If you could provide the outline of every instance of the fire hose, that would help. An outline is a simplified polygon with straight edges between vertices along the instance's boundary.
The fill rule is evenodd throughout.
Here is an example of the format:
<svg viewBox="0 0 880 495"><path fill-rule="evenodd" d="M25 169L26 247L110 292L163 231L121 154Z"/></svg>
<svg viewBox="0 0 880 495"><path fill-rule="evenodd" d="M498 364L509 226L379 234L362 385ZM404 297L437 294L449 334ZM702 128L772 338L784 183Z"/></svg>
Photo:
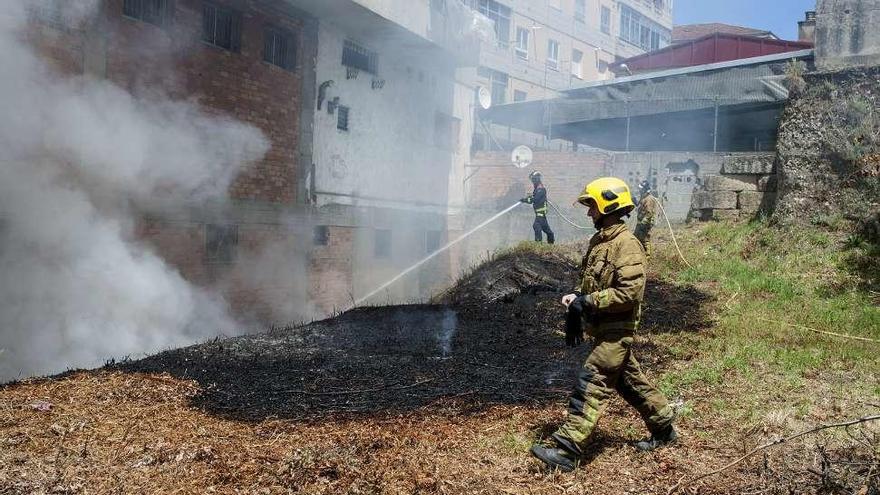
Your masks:
<svg viewBox="0 0 880 495"><path fill-rule="evenodd" d="M679 246L672 226L667 214L660 201L658 199L657 203L661 211L669 229L672 239L678 254L687 267L692 268L693 267L684 256ZM556 204L548 200L548 203L564 221L576 228L582 230L593 230L593 227L586 227L579 225L571 220L560 210Z"/></svg>

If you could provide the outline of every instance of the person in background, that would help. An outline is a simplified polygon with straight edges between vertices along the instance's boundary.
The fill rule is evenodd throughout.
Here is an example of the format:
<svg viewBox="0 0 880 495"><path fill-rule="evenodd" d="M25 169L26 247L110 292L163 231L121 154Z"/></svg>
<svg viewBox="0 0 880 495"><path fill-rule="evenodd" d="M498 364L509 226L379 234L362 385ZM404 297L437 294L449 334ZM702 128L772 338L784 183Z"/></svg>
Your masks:
<svg viewBox="0 0 880 495"><path fill-rule="evenodd" d="M639 186L640 192L640 198L638 203L637 216L637 225L634 232L635 237L640 241L645 251L648 260L650 260L652 254L651 231L654 225L656 216L660 207L659 201L652 193L650 182L646 180L641 182Z"/></svg>
<svg viewBox="0 0 880 495"><path fill-rule="evenodd" d="M532 205L535 213L535 219L533 223L534 236L535 242L543 242L543 237L542 233L546 233L547 237L547 241L550 245L555 243L555 237L554 233L551 229L547 220L548 202L546 189L542 182L542 174L538 171L533 171L529 176L534 188L532 193L519 201Z"/></svg>

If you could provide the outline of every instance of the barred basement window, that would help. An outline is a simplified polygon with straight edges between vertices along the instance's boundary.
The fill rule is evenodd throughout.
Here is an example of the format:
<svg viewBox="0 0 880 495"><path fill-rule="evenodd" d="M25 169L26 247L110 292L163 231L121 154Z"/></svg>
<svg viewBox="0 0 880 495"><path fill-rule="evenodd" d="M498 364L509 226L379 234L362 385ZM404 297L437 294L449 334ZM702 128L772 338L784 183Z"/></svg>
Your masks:
<svg viewBox="0 0 880 495"><path fill-rule="evenodd" d="M242 17L240 13L230 9L223 8L207 3L203 4L203 28L202 41L231 51L238 52L241 46L241 37Z"/></svg>
<svg viewBox="0 0 880 495"><path fill-rule="evenodd" d="M296 43L294 35L286 30L271 27L266 29L264 36L264 61L290 71L294 70L296 66Z"/></svg>
<svg viewBox="0 0 880 495"><path fill-rule="evenodd" d="M348 131L349 129L349 107L339 106L337 109L337 130Z"/></svg>
<svg viewBox="0 0 880 495"><path fill-rule="evenodd" d="M343 66L364 71L374 75L378 75L378 54L350 40L345 40L343 49L342 62Z"/></svg>
<svg viewBox="0 0 880 495"><path fill-rule="evenodd" d="M313 246L327 246L329 243L329 230L328 226L324 225L314 226L313 237Z"/></svg>
<svg viewBox="0 0 880 495"><path fill-rule="evenodd" d="M238 243L238 225L226 225L208 224L206 227L206 253L205 258L208 263L228 264L235 261Z"/></svg>
<svg viewBox="0 0 880 495"><path fill-rule="evenodd" d="M159 26L165 25L169 18L170 9L169 6L169 0L124 0L123 7L123 15L135 19Z"/></svg>

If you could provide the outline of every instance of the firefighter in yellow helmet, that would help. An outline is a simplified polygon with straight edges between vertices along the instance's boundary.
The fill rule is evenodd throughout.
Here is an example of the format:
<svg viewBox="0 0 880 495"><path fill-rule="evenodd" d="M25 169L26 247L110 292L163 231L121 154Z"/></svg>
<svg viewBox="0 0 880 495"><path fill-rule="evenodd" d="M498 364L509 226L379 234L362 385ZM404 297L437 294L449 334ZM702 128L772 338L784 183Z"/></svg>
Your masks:
<svg viewBox="0 0 880 495"><path fill-rule="evenodd" d="M623 220L634 208L630 191L625 182L616 178L602 178L588 184L578 199L579 203L589 208L588 213L597 230L582 261L580 282L573 293L562 297L562 303L567 307L566 328L566 342L573 347L583 341L583 331L594 339L594 345L586 360L570 398L566 421L552 436L551 445L534 444L531 453L552 468L568 472L576 468L605 404L615 390L632 406L637 409L651 434L650 438L635 443L637 449L647 451L674 441L677 436L673 427L674 411L666 399L644 376L632 350L634 332L638 327L646 281L646 258L641 244L627 228Z"/></svg>

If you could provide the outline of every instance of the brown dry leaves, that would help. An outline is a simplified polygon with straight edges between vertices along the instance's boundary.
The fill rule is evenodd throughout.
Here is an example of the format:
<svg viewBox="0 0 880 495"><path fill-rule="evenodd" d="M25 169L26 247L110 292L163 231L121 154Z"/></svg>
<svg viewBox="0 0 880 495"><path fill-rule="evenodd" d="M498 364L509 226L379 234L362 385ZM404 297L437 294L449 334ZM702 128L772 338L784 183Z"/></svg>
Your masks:
<svg viewBox="0 0 880 495"><path fill-rule="evenodd" d="M120 372L80 372L57 380L34 380L0 388L0 493L515 493L579 493L589 488L593 493L659 493L684 473L693 473L697 460L712 460L695 451L688 440L680 447L648 456L638 454L626 443L632 439L604 432L621 432L629 425L639 425L638 417L617 399L597 436L593 464L571 477L544 473L525 451L536 435L549 431L560 419L563 396L558 407L493 406L475 414L458 416L454 413L467 397L448 399L411 413L307 423L271 420L251 423L218 418L191 407L188 400L198 392L197 384L161 375L128 374ZM31 406L41 400L52 405L44 412Z"/></svg>

